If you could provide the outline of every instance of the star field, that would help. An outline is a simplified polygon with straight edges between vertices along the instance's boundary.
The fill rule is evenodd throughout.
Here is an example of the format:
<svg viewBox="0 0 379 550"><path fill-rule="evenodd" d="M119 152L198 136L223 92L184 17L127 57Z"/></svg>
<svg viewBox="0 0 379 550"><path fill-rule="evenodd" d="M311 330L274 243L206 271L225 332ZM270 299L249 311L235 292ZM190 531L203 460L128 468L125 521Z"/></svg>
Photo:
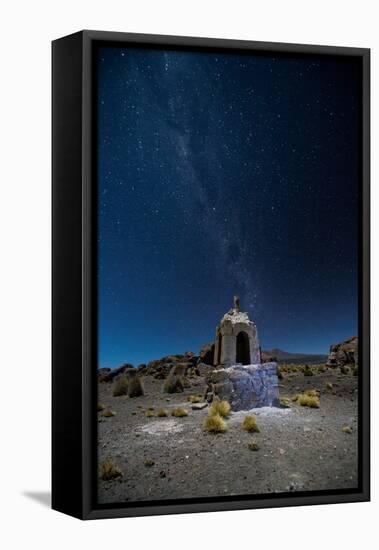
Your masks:
<svg viewBox="0 0 379 550"><path fill-rule="evenodd" d="M242 308L256 321L263 348L279 347L289 351L326 353L330 344L357 333L358 189L360 181L359 167L360 69L354 59L326 57L281 57L207 52L105 47L98 50L98 126L99 366L115 366L126 361L138 364L167 354L199 349L202 344L213 339L218 319L232 304L233 293L240 293Z"/></svg>

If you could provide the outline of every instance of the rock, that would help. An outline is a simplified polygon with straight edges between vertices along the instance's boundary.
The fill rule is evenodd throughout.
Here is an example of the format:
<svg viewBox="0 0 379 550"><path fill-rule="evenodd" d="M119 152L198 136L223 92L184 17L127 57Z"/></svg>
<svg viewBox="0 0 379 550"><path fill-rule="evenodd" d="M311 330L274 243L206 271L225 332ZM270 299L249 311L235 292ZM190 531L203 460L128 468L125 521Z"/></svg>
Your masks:
<svg viewBox="0 0 379 550"><path fill-rule="evenodd" d="M214 392L222 399L227 399L231 405L233 411L245 410L249 410L253 408L267 406L280 406L277 371L277 366L275 362L270 363L251 365L234 365L224 370L228 380L224 379L214 385Z"/></svg>
<svg viewBox="0 0 379 550"><path fill-rule="evenodd" d="M208 372L205 378L207 385L205 393L205 400L209 402L209 399L213 398L213 395L217 395L222 400L226 400L230 402L233 389L233 384L231 383L227 369L219 368Z"/></svg>
<svg viewBox="0 0 379 550"><path fill-rule="evenodd" d="M231 404L232 410L236 411L241 410L248 410L252 408L266 406L280 406L277 370L277 366L275 362L262 364L252 365L236 365L226 368L216 369L208 373L206 377L207 387L205 393L205 401L211 402L215 395L222 400L226 400Z"/></svg>
<svg viewBox="0 0 379 550"><path fill-rule="evenodd" d="M198 362L197 368L200 374L200 376L204 376L205 377L211 372L214 370L214 367L210 365L205 364L200 362L199 364Z"/></svg>
<svg viewBox="0 0 379 550"><path fill-rule="evenodd" d="M98 377L98 382L102 382L106 381L104 379L106 376L111 370L110 368L100 368L97 373Z"/></svg>
<svg viewBox="0 0 379 550"><path fill-rule="evenodd" d="M199 362L208 365L213 365L214 359L214 352L215 346L214 342L206 344L201 348L201 349L199 353Z"/></svg>
<svg viewBox="0 0 379 550"><path fill-rule="evenodd" d="M330 346L330 353L327 360L327 366L343 366L349 364L358 364L358 337L355 336L348 339L341 343L335 344Z"/></svg>
<svg viewBox="0 0 379 550"><path fill-rule="evenodd" d="M185 378L184 376L187 368L186 364L179 363L179 364L172 366L172 367L163 387L163 391L167 393L182 393L184 389L185 385Z"/></svg>
<svg viewBox="0 0 379 550"><path fill-rule="evenodd" d="M120 367L113 369L109 369L107 373L103 376L101 381L104 382L109 382L113 381L114 378L120 374L124 373L130 370L135 370L133 366L134 365L128 364L126 363Z"/></svg>
<svg viewBox="0 0 379 550"><path fill-rule="evenodd" d="M201 410L207 407L208 405L208 403L207 402L203 402L201 403L196 403L192 404L192 410Z"/></svg>
<svg viewBox="0 0 379 550"><path fill-rule="evenodd" d="M278 361L277 357L273 355L269 352L261 350L261 362L264 363L272 362L276 362Z"/></svg>
<svg viewBox="0 0 379 550"><path fill-rule="evenodd" d="M184 354L171 355L160 358L162 359L153 360L146 364L139 365L138 370L141 375L148 376L153 376L154 378L159 380L167 378L173 366L185 364L187 370L193 369L198 362L198 356L189 351Z"/></svg>

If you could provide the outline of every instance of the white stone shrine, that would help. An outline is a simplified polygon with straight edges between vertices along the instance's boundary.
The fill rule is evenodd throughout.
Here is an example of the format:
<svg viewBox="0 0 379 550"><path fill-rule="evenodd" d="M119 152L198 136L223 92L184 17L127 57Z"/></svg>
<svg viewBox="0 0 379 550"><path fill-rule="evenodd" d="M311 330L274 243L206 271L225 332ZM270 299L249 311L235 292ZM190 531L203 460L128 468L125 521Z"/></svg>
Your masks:
<svg viewBox="0 0 379 550"><path fill-rule="evenodd" d="M248 313L240 311L240 303L239 299L236 295L234 298L234 307L225 314L216 329L214 361L215 366L220 365L227 366L239 364L245 365L261 363L259 340L255 323L249 319Z"/></svg>
<svg viewBox="0 0 379 550"><path fill-rule="evenodd" d="M216 329L214 360L215 369L209 373L207 382L210 394L229 401L233 411L248 410L258 407L279 405L279 395L277 371L277 366L276 362L261 363L260 347L256 325L249 318L248 314L240 311L240 299L235 295L234 300L234 307L225 314Z"/></svg>

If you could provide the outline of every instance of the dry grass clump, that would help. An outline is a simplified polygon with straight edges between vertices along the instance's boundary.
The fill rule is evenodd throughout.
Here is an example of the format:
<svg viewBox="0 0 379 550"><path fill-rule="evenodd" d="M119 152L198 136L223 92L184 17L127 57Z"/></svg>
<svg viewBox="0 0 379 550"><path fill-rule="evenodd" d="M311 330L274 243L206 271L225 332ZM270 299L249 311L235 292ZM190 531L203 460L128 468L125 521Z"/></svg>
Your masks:
<svg viewBox="0 0 379 550"><path fill-rule="evenodd" d="M285 367L281 366L280 365L281 370L283 370L288 373L292 373L293 374L298 372L302 370L302 366L301 365L293 364L286 364Z"/></svg>
<svg viewBox="0 0 379 550"><path fill-rule="evenodd" d="M279 404L280 402L281 407L287 408L290 407L291 401L292 401L291 398L287 397L283 397L279 399Z"/></svg>
<svg viewBox="0 0 379 550"><path fill-rule="evenodd" d="M151 417L155 416L154 410L149 408L150 409L146 410L145 415L147 417Z"/></svg>
<svg viewBox="0 0 379 550"><path fill-rule="evenodd" d="M224 400L220 401L215 399L209 409L209 415L215 415L217 414L224 418L228 416L230 412L231 408L231 406L228 401Z"/></svg>
<svg viewBox="0 0 379 550"><path fill-rule="evenodd" d="M100 412L104 410L105 409L105 405L101 403L98 403L97 406L97 411Z"/></svg>
<svg viewBox="0 0 379 550"><path fill-rule="evenodd" d="M342 427L342 432L349 434L352 434L353 433L353 429L349 426L346 426Z"/></svg>
<svg viewBox="0 0 379 550"><path fill-rule="evenodd" d="M327 367L324 365L319 365L317 369L319 371L317 372L323 373L327 371Z"/></svg>
<svg viewBox="0 0 379 550"><path fill-rule="evenodd" d="M306 393L302 393L304 394L299 394L297 398L297 402L300 406L304 406L312 408L318 408L320 407L320 403L319 398L317 395L309 395Z"/></svg>
<svg viewBox="0 0 379 550"><path fill-rule="evenodd" d="M320 395L320 392L318 390L314 389L309 389L304 392L307 396L312 397L317 397L317 399Z"/></svg>
<svg viewBox="0 0 379 550"><path fill-rule="evenodd" d="M99 465L98 474L99 478L106 481L114 479L123 475L120 469L116 463L113 458L109 457Z"/></svg>
<svg viewBox="0 0 379 550"><path fill-rule="evenodd" d="M251 432L249 433L256 432L260 432L260 430L257 423L257 419L255 415L247 415L244 419L242 423L242 428L246 431Z"/></svg>
<svg viewBox="0 0 379 550"><path fill-rule="evenodd" d="M259 446L257 442L253 441L252 441L248 443L248 448L252 451L257 451L259 450Z"/></svg>
<svg viewBox="0 0 379 550"><path fill-rule="evenodd" d="M116 378L113 387L113 395L114 397L127 395L128 391L128 380L126 376L127 375L122 374Z"/></svg>
<svg viewBox="0 0 379 550"><path fill-rule="evenodd" d="M171 411L171 415L175 417L183 417L188 416L188 412L185 408L181 407L177 407Z"/></svg>
<svg viewBox="0 0 379 550"><path fill-rule="evenodd" d="M116 413L112 410L109 408L106 409L102 411L102 416L105 417L112 417L116 415Z"/></svg>
<svg viewBox="0 0 379 550"><path fill-rule="evenodd" d="M140 377L137 371L135 370L130 370L128 373L128 396L131 398L139 397L144 395L144 392Z"/></svg>
<svg viewBox="0 0 379 550"><path fill-rule="evenodd" d="M166 393L182 393L184 390L184 382L182 377L173 375L169 375L165 381L163 387L163 391Z"/></svg>
<svg viewBox="0 0 379 550"><path fill-rule="evenodd" d="M155 461L154 460L150 458L146 458L144 461L144 465L147 467L151 467L155 465Z"/></svg>
<svg viewBox="0 0 379 550"><path fill-rule="evenodd" d="M313 376L313 372L310 366L309 365L305 365L304 370L304 376Z"/></svg>
<svg viewBox="0 0 379 550"><path fill-rule="evenodd" d="M342 374L346 375L350 373L350 368L344 365L340 367L340 370L341 374Z"/></svg>
<svg viewBox="0 0 379 550"><path fill-rule="evenodd" d="M224 419L219 415L221 414L211 414L213 415L209 415L204 419L203 426L203 430L208 432L211 433L223 433L227 431L227 424Z"/></svg>
<svg viewBox="0 0 379 550"><path fill-rule="evenodd" d="M166 409L162 408L158 409L158 410L156 414L157 417L167 417L168 415L168 411Z"/></svg>
<svg viewBox="0 0 379 550"><path fill-rule="evenodd" d="M191 395L187 397L187 400L192 403L200 403L202 401L202 397L198 395Z"/></svg>

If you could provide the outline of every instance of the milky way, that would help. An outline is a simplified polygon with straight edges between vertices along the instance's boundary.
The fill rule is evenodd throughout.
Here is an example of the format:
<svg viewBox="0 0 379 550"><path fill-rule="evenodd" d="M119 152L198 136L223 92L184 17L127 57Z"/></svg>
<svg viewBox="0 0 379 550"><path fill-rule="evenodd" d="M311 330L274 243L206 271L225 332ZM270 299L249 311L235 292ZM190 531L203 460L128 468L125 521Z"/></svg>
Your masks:
<svg viewBox="0 0 379 550"><path fill-rule="evenodd" d="M216 322L232 304L233 294L240 293L242 306L256 321L264 347L280 347L291 351L326 352L331 343L357 333L357 268L359 163L360 67L354 59L279 57L208 52L105 47L98 50L99 331L99 366L115 366L124 361L139 363L166 354L194 349L213 338Z"/></svg>

